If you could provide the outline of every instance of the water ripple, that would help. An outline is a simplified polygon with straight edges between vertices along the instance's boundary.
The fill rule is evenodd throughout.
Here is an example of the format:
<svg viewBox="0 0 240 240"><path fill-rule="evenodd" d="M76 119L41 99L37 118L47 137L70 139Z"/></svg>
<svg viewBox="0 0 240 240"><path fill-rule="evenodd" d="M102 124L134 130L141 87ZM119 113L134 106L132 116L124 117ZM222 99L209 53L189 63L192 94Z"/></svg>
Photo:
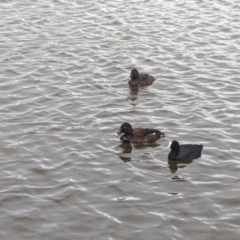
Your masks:
<svg viewBox="0 0 240 240"><path fill-rule="evenodd" d="M239 99L240 88L239 1L178 1L174 2L154 1L92 1L84 2L63 0L34 2L29 0L19 1L2 1L0 30L2 42L0 56L1 62L0 102L0 125L1 189L0 201L1 205L0 235L1 239L116 239L156 239L161 233L162 239L194 239L198 236L210 239L239 239L238 193L239 183ZM155 146L121 144L113 135L126 120L136 127L155 128L165 132L167 137L159 140ZM204 143L202 158L187 162L176 163L167 160L168 150L164 150L165 145L174 138L183 143ZM133 66L152 75L157 79L152 86L136 89L129 88L126 81Z"/></svg>

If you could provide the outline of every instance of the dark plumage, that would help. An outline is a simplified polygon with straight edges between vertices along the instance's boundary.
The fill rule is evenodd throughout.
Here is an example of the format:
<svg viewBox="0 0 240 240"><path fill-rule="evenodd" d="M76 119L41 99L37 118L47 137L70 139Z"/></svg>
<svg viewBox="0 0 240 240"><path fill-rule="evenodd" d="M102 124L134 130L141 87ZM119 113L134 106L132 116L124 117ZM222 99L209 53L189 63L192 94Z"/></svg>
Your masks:
<svg viewBox="0 0 240 240"><path fill-rule="evenodd" d="M173 142L172 140L171 147L170 145L171 150L168 156L169 159L172 160L180 160L195 159L201 157L201 152L203 148L203 145L190 144L186 144L180 145L179 144L175 139Z"/></svg>
<svg viewBox="0 0 240 240"><path fill-rule="evenodd" d="M151 85L155 79L151 76L147 74L139 74L138 70L134 68L135 69L132 69L129 79L128 84L131 86L144 86Z"/></svg>
<svg viewBox="0 0 240 240"><path fill-rule="evenodd" d="M153 129L145 129L137 128L133 129L131 125L128 123L126 122L122 124L118 132L116 133L119 135L123 133L125 133L121 136L120 140L124 142L139 143L153 143L159 139L160 138L164 137L164 133L160 132L159 130Z"/></svg>

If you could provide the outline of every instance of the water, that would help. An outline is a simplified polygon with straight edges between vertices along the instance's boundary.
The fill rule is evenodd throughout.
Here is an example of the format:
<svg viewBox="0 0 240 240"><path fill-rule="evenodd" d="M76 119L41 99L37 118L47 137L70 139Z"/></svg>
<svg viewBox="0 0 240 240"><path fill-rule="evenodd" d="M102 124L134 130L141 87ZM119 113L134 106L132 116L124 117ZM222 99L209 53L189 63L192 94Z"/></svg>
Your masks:
<svg viewBox="0 0 240 240"><path fill-rule="evenodd" d="M0 31L1 36L0 107L0 158L1 162L0 239L187 239L239 239L240 209L239 175L240 167L239 154L240 50L239 1L131 1L53 1L12 0L2 1ZM155 128L165 132L166 137L159 140L155 146L122 144L114 134L125 120L135 127ZM200 143L204 145L202 157L191 162L183 162L179 165L167 160L168 150L164 149L173 138L184 143ZM131 90L126 81L133 66L157 78L152 86Z"/></svg>

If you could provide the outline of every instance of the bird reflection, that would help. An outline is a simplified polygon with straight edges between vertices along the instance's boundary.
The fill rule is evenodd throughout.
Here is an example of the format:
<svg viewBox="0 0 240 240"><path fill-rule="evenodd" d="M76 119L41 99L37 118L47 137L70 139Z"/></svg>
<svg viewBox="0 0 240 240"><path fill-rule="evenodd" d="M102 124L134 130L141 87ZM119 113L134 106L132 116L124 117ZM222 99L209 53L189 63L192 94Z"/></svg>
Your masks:
<svg viewBox="0 0 240 240"><path fill-rule="evenodd" d="M184 160L180 160L176 161L177 160L172 160L168 159L169 168L172 173L173 173L177 172L178 168L183 168L187 166L185 165L192 163L193 159Z"/></svg>
<svg viewBox="0 0 240 240"><path fill-rule="evenodd" d="M152 143L148 144L150 143L138 143L134 144L134 148L137 149L141 149L152 148L160 146L162 144L158 144L156 142Z"/></svg>
<svg viewBox="0 0 240 240"><path fill-rule="evenodd" d="M154 144L144 144L140 143L132 145L133 144L127 143L122 143L116 148L118 148L122 151L119 155L119 157L122 161L127 162L131 161L132 152L133 148L136 149L145 149L150 147L153 148L158 146L161 144L152 143Z"/></svg>
<svg viewBox="0 0 240 240"><path fill-rule="evenodd" d="M138 94L139 90L139 88L135 86L133 87L129 87L129 91L130 89L129 94L129 95L128 99L132 101L136 101L137 99Z"/></svg>
<svg viewBox="0 0 240 240"><path fill-rule="evenodd" d="M122 161L127 162L131 161L131 155L132 149L132 145L128 143L123 143L119 145L118 148L119 148L123 151L122 152L119 156L119 157Z"/></svg>

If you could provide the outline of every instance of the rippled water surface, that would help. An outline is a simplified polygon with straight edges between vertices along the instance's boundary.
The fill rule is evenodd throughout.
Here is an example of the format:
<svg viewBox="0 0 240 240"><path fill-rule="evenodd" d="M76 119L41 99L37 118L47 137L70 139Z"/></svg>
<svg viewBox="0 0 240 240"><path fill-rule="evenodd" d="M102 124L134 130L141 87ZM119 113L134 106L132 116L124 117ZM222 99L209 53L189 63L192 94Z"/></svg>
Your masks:
<svg viewBox="0 0 240 240"><path fill-rule="evenodd" d="M22 1L1 1L0 42L0 58L1 62L0 81L0 142L1 178L0 197L0 239L16 240L23 239L110 239L200 239L240 239L240 163L239 132L240 122L240 2L232 0L203 1L199 0L173 1L96 1L64 0ZM166 137L159 140L155 146L122 144L114 134L125 120L135 127L155 128L165 132ZM202 157L191 162L168 162L166 146L173 139L186 143L202 143L204 147ZM145 88L129 89L126 80L133 66L156 77L154 84Z"/></svg>

